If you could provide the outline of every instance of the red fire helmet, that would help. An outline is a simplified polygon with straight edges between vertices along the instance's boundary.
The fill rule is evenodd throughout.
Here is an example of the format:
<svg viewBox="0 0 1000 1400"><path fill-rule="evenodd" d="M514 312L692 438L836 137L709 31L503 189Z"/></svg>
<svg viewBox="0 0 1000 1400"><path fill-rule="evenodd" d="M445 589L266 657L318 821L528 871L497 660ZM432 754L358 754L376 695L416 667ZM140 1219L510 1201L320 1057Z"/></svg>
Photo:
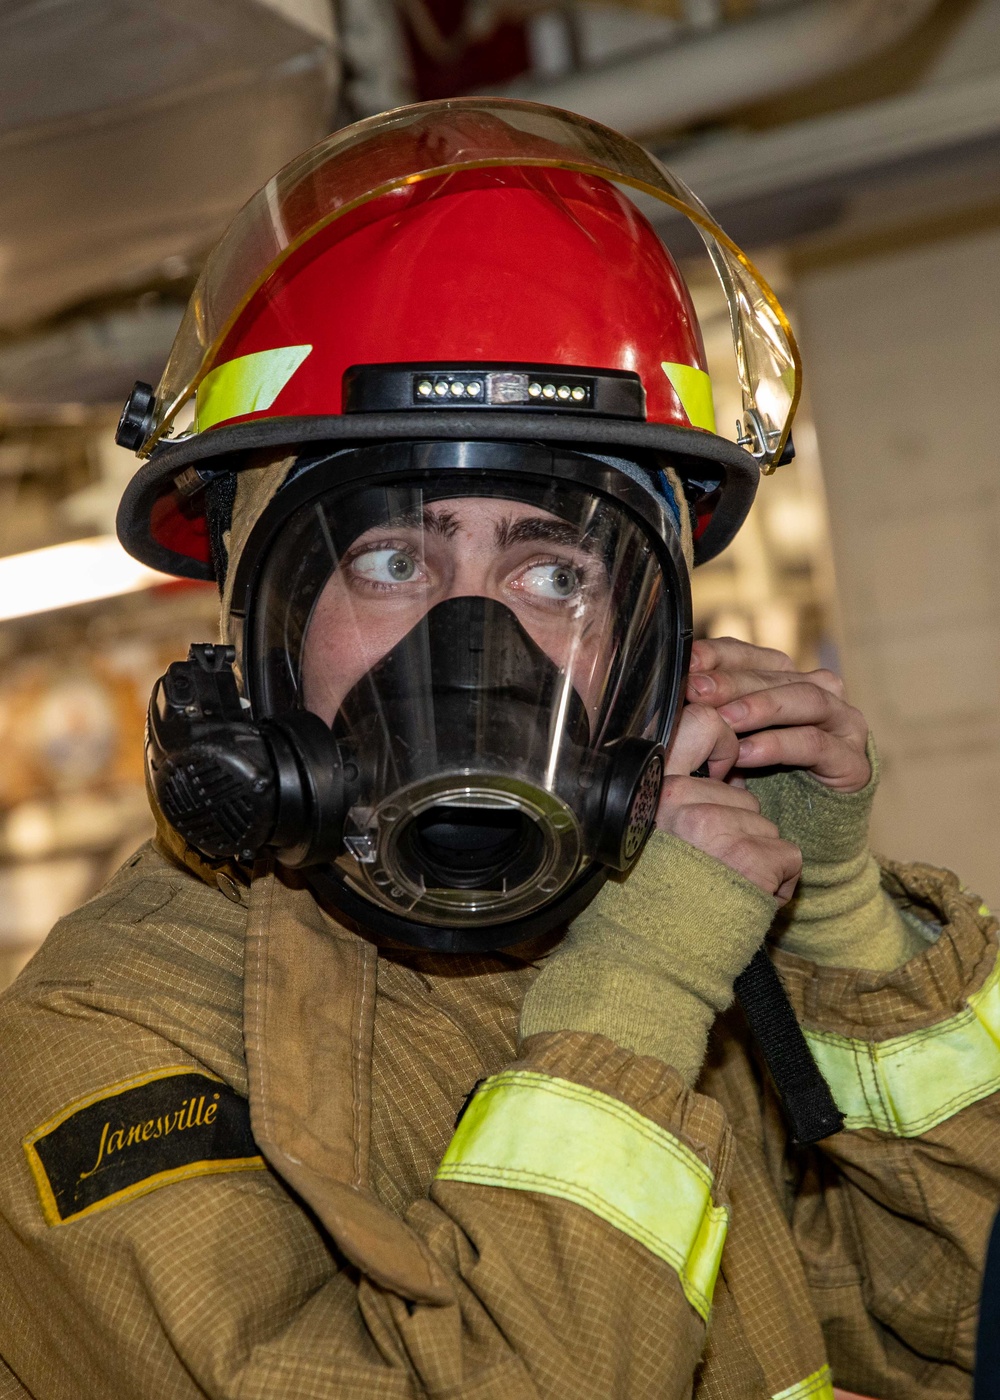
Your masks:
<svg viewBox="0 0 1000 1400"><path fill-rule="evenodd" d="M125 491L118 533L131 553L157 568L186 576L212 577L201 490L217 470L237 471L251 450L329 441L464 439L553 440L599 454L667 453L688 487L696 519L696 560L711 557L727 544L749 510L759 475L783 454L798 394L798 357L787 321L767 284L687 189L635 143L575 116L532 104L465 99L401 109L340 132L287 166L243 210L206 263L157 392L138 384L122 417L118 441L150 458ZM728 297L744 403L742 446L718 436L702 338L690 295L672 257L622 186L652 194L696 224ZM194 398L192 427L176 434L177 414Z"/></svg>

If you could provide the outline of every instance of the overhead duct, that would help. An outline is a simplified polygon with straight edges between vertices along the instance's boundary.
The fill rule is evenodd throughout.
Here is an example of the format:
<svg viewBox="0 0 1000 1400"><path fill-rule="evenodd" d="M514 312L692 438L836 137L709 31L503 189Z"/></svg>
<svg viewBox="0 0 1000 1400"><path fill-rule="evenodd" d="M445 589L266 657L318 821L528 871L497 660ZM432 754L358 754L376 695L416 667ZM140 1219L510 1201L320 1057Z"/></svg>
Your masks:
<svg viewBox="0 0 1000 1400"><path fill-rule="evenodd" d="M0 248L0 330L15 331L95 296L184 276L218 237L237 209L279 166L330 130L338 76L331 0L95 0L19 0L0 5L0 202L5 213Z"/></svg>
<svg viewBox="0 0 1000 1400"><path fill-rule="evenodd" d="M20 420L33 415L45 422L52 406L66 404L116 404L124 400L136 378L155 382L165 363L184 310L183 303L164 301L84 316L0 344L0 412L6 418L15 404Z"/></svg>
<svg viewBox="0 0 1000 1400"><path fill-rule="evenodd" d="M800 4L784 6L653 51L631 54L611 64L546 81L519 79L503 89L503 94L553 104L635 136L687 125L808 84L870 58L901 40L935 8L939 0L807 0Z"/></svg>

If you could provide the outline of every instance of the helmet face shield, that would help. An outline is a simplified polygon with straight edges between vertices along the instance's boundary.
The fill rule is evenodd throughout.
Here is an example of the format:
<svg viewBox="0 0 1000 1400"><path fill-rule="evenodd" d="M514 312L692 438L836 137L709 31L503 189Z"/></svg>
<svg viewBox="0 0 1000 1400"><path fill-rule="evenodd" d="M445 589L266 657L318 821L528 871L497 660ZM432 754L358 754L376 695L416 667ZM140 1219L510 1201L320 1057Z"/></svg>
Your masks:
<svg viewBox="0 0 1000 1400"><path fill-rule="evenodd" d="M323 358L297 315L279 343L269 335L260 343L237 332L270 285L278 285L310 245L331 237L333 223L365 221L377 205L401 221L427 181L447 193L473 172L491 171L502 187L506 172L560 172L589 180L592 192L605 185L650 196L696 226L729 304L736 365L754 454L764 467L778 463L800 392L800 359L787 318L766 280L682 181L634 141L575 114L515 100L466 98L415 105L385 113L339 131L288 164L241 210L205 265L158 387L141 448L145 454L172 428L179 410L197 391L199 430L269 411L302 413L283 406L282 390L308 360ZM713 427L710 388L686 354L653 354L646 389L660 388L660 365L678 399L681 420L702 431ZM647 328L642 311L625 336L669 345L675 338L667 326ZM622 203L638 226L639 216L627 200ZM537 230L524 257L534 257ZM390 359L415 358L391 353Z"/></svg>
<svg viewBox="0 0 1000 1400"><path fill-rule="evenodd" d="M629 864L645 836L659 789L661 746L672 729L690 634L687 578L670 517L651 492L593 459L536 448L467 443L388 446L344 452L305 472L278 494L286 503L248 592L243 685L258 717L308 709L328 724L356 779L333 874L349 891L386 911L441 928L496 924L522 919L554 901L594 863ZM342 485L327 485L337 464Z"/></svg>

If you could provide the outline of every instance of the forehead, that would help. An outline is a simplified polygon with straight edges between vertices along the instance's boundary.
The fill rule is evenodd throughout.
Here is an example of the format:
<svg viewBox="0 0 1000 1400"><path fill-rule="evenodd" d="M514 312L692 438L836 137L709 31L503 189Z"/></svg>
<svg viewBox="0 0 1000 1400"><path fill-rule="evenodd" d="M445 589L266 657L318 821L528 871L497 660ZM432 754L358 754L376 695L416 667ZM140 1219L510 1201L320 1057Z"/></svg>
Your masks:
<svg viewBox="0 0 1000 1400"><path fill-rule="evenodd" d="M457 497L437 499L426 503L414 502L389 513L384 523L370 526L357 538L366 539L387 528L411 530L449 540L474 539L478 545L488 543L500 548L531 540L579 541L587 528L583 522L575 524L536 504L489 497Z"/></svg>
<svg viewBox="0 0 1000 1400"><path fill-rule="evenodd" d="M563 518L537 504L490 496L464 496L466 497L441 498L411 505L391 513L389 523L416 526L440 531L443 526L452 529L472 529L483 524L489 525L499 521L516 521L532 518L562 523Z"/></svg>

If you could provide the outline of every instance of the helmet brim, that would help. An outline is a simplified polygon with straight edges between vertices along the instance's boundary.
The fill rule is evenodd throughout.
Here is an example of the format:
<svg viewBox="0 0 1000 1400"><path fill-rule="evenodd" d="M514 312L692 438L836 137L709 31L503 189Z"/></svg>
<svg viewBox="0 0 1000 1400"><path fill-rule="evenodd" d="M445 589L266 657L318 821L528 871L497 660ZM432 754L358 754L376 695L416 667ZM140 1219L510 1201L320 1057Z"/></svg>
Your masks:
<svg viewBox="0 0 1000 1400"><path fill-rule="evenodd" d="M210 563L169 547L152 534L153 508L162 510L164 498L175 494L180 512L182 495L173 482L185 468L203 464L217 470L239 471L257 450L287 446L291 452L305 443L334 442L466 440L554 442L586 451L660 451L670 453L679 476L697 476L699 463L713 462L723 473L720 497L709 522L694 547L695 565L713 559L730 543L747 516L759 483L760 470L756 459L735 444L709 431L655 423L527 412L440 411L355 412L347 415L264 419L211 430L156 448L148 462L135 474L123 494L117 517L117 535L128 553L153 569L177 576L208 581L215 577Z"/></svg>

